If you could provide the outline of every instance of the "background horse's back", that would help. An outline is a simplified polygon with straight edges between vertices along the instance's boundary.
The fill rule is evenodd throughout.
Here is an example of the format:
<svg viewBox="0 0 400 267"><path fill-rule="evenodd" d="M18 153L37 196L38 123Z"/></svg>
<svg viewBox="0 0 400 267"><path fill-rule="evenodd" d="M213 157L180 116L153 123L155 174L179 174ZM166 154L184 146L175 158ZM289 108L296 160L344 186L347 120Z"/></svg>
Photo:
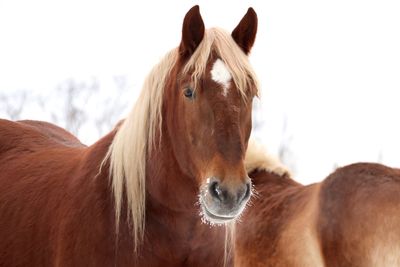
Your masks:
<svg viewBox="0 0 400 267"><path fill-rule="evenodd" d="M364 163L359 163L340 168L333 173L321 184L319 214L317 223L323 255L327 266L400 266L400 171L380 164Z"/></svg>
<svg viewBox="0 0 400 267"><path fill-rule="evenodd" d="M282 166L261 153L261 160L252 160L258 164L247 163L252 167L249 171L257 193L250 206L243 215L243 223L237 224L236 249L236 264L241 267L252 266L291 267L352 266L356 267L373 266L400 266L400 171L383 165L370 163L358 163L339 168L320 183L304 186L291 179L289 173L282 171ZM250 147L250 154L254 147Z"/></svg>

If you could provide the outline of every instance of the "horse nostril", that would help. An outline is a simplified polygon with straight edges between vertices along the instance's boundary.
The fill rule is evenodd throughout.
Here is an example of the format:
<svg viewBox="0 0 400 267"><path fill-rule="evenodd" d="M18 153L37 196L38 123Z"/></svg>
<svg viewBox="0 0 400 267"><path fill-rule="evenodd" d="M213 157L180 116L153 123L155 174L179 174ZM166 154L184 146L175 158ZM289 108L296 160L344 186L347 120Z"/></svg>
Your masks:
<svg viewBox="0 0 400 267"><path fill-rule="evenodd" d="M223 201L225 198L224 194L222 190L219 185L219 182L215 181L211 183L209 187L210 195L211 193L212 197L216 198L221 201Z"/></svg>
<svg viewBox="0 0 400 267"><path fill-rule="evenodd" d="M245 200L249 199L251 192L251 185L249 181L247 184L246 182L246 186L244 194L243 193L242 197L239 197L239 203L241 203Z"/></svg>

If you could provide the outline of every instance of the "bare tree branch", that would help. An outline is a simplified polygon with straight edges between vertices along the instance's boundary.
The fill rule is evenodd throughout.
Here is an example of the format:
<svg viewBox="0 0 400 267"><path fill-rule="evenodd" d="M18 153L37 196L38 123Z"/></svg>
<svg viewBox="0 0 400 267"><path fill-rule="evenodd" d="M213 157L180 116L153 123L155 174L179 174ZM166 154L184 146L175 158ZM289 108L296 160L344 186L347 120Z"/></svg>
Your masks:
<svg viewBox="0 0 400 267"><path fill-rule="evenodd" d="M17 91L17 92L10 94L6 95L5 93L0 94L0 111L5 113L6 116L12 120L17 120L21 118L21 115L26 103L28 93L26 92L28 91Z"/></svg>

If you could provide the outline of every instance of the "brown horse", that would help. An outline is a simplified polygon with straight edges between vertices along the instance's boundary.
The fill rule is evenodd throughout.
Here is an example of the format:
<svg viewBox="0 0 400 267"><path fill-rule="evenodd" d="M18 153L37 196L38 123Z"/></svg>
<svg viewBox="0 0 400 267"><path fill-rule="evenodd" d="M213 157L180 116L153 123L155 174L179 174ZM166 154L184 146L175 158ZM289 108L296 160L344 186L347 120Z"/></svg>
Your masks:
<svg viewBox="0 0 400 267"><path fill-rule="evenodd" d="M243 213L243 222L237 225L235 256L235 266L246 267L268 266L281 267L369 267L400 266L400 217L398 213L400 209L400 170L387 167L379 164L365 163L357 163L338 169L321 182L305 186L293 181L282 166L272 161L261 149L249 146L247 166L258 196L251 200L253 204Z"/></svg>
<svg viewBox="0 0 400 267"><path fill-rule="evenodd" d="M251 103L258 90L257 80L247 58L256 36L257 16L251 7L231 35L220 29L205 30L198 6L194 6L184 17L181 44L166 55L145 80L141 95L129 116L110 133L90 147L86 147L66 131L51 124L29 121L13 122L0 119L0 266L205 266L222 266L224 262L225 227L211 227L205 222L224 225L234 220L241 212L250 196L251 185L243 162L251 127Z"/></svg>

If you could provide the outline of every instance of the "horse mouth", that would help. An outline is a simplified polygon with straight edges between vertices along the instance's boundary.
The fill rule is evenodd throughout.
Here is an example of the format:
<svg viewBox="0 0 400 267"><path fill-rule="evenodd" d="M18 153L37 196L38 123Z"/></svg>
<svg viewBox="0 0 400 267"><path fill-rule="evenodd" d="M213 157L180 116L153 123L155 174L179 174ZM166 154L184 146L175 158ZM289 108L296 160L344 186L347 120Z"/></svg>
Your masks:
<svg viewBox="0 0 400 267"><path fill-rule="evenodd" d="M204 218L208 221L212 223L221 224L226 223L232 221L236 219L236 216L225 216L217 215L208 210L205 204L204 203L200 206L202 206L202 213Z"/></svg>

